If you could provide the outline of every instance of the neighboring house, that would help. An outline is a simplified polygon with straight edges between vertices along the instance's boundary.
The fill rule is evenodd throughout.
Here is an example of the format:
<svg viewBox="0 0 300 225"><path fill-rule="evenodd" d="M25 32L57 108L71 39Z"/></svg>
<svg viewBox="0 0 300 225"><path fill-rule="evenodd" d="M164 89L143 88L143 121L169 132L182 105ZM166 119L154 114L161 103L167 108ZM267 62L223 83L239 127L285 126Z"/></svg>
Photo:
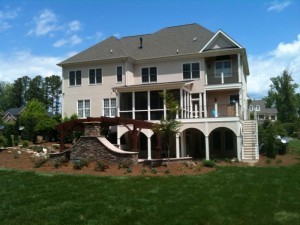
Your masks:
<svg viewBox="0 0 300 225"><path fill-rule="evenodd" d="M2 120L3 122L8 123L12 122L16 122L18 118L21 114L25 108L25 106L23 106L19 108L11 108L2 113L1 112Z"/></svg>
<svg viewBox="0 0 300 225"><path fill-rule="evenodd" d="M166 104L159 93L168 91L173 94L180 108L177 117L182 125L171 146L171 157L202 157L208 159L215 157L227 157L243 160L258 159L257 126L256 121L248 120L247 78L249 71L246 50L239 44L221 30L214 33L197 24L184 25L164 28L152 34L145 34L120 38L110 37L103 41L58 64L62 69L63 82L62 93L62 116L69 116L76 112L79 118L107 116L111 117L120 117L157 122L167 114ZM141 129L139 136L139 158L155 159L155 135L153 131L148 129ZM130 149L129 133L125 126L115 127L116 144L125 148Z"/></svg>
<svg viewBox="0 0 300 225"><path fill-rule="evenodd" d="M256 117L258 121L258 123L263 123L264 120L268 119L272 121L277 121L277 115L278 113L277 108L267 108L265 105L265 101L263 100L252 100L252 101L249 106L249 110L250 114L252 111Z"/></svg>

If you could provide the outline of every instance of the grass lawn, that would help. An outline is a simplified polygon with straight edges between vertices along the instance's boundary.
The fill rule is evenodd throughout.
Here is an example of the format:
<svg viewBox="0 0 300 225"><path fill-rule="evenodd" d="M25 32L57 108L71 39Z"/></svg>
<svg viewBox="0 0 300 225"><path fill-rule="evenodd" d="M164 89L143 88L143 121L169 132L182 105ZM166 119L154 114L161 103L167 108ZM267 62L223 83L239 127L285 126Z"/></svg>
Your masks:
<svg viewBox="0 0 300 225"><path fill-rule="evenodd" d="M300 224L300 164L291 166L257 167L220 167L214 172L198 176L128 177L103 177L83 175L70 175L15 171L15 170L0 169L0 225L51 224L55 225L76 224L96 225L105 224L173 224L263 224ZM291 144L293 151L300 154L300 141Z"/></svg>

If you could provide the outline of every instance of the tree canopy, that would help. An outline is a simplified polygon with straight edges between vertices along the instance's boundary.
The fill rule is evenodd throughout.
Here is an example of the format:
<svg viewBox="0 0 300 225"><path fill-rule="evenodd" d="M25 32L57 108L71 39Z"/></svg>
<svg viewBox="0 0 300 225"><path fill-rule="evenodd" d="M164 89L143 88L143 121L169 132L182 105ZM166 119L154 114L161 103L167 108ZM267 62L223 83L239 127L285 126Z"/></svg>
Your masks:
<svg viewBox="0 0 300 225"><path fill-rule="evenodd" d="M298 111L297 101L299 101L299 98L297 98L296 89L298 88L298 84L294 83L294 81L290 73L286 70L284 70L281 75L271 78L272 84L270 85L270 89L266 98L266 106L268 107L275 106L278 111L278 120L284 123L289 122L293 122L297 118L298 114L297 109Z"/></svg>

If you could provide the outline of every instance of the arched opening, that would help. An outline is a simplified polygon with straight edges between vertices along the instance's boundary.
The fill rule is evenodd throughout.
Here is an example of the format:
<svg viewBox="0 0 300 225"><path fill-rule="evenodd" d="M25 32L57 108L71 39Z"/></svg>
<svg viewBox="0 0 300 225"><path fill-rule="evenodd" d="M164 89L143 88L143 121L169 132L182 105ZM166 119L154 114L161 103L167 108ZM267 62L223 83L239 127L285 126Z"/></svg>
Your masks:
<svg viewBox="0 0 300 225"><path fill-rule="evenodd" d="M199 130L194 128L190 128L185 130L185 142L186 156L189 156L195 158L205 158L205 137L203 133Z"/></svg>
<svg viewBox="0 0 300 225"><path fill-rule="evenodd" d="M228 128L222 127L213 130L209 135L209 141L210 157L211 159L218 158L237 158L237 138L234 132Z"/></svg>

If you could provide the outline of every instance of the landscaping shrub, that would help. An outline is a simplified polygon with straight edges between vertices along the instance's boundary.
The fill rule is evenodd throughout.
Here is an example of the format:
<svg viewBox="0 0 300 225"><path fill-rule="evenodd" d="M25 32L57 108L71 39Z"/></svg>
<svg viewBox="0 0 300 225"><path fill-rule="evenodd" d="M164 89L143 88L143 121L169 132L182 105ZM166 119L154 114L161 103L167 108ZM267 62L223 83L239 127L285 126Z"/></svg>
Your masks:
<svg viewBox="0 0 300 225"><path fill-rule="evenodd" d="M128 168L127 169L127 173L132 173L133 169L130 167Z"/></svg>
<svg viewBox="0 0 300 225"><path fill-rule="evenodd" d="M141 174L146 174L147 172L146 168L142 168L141 170Z"/></svg>
<svg viewBox="0 0 300 225"><path fill-rule="evenodd" d="M126 159L124 160L118 164L118 167L121 168L129 168L133 166L134 165L133 161L129 159Z"/></svg>
<svg viewBox="0 0 300 225"><path fill-rule="evenodd" d="M152 174L157 174L157 172L158 172L156 168L152 168L151 171Z"/></svg>
<svg viewBox="0 0 300 225"><path fill-rule="evenodd" d="M105 170L109 168L109 165L106 163L102 161L98 161L96 167L96 171L103 171L101 172L107 171Z"/></svg>
<svg viewBox="0 0 300 225"><path fill-rule="evenodd" d="M29 141L25 140L24 140L22 144L23 149L24 148L28 148L29 144Z"/></svg>
<svg viewBox="0 0 300 225"><path fill-rule="evenodd" d="M0 136L0 147L6 147L7 146L6 143L6 138L4 136Z"/></svg>
<svg viewBox="0 0 300 225"><path fill-rule="evenodd" d="M203 160L202 162L203 166L212 168L216 166L214 165L216 165L214 161L210 160Z"/></svg>
<svg viewBox="0 0 300 225"><path fill-rule="evenodd" d="M171 173L169 169L168 169L163 172L166 174L170 174Z"/></svg>
<svg viewBox="0 0 300 225"><path fill-rule="evenodd" d="M35 168L39 168L40 167L48 161L48 158L44 157L35 157L34 159L33 157L34 167Z"/></svg>
<svg viewBox="0 0 300 225"><path fill-rule="evenodd" d="M18 159L19 158L21 153L18 151L13 151L13 157L14 159Z"/></svg>
<svg viewBox="0 0 300 225"><path fill-rule="evenodd" d="M82 158L78 159L74 161L73 162L73 169L78 170L79 170L83 167L85 166L88 167L90 161L88 161L90 160L85 158Z"/></svg>

